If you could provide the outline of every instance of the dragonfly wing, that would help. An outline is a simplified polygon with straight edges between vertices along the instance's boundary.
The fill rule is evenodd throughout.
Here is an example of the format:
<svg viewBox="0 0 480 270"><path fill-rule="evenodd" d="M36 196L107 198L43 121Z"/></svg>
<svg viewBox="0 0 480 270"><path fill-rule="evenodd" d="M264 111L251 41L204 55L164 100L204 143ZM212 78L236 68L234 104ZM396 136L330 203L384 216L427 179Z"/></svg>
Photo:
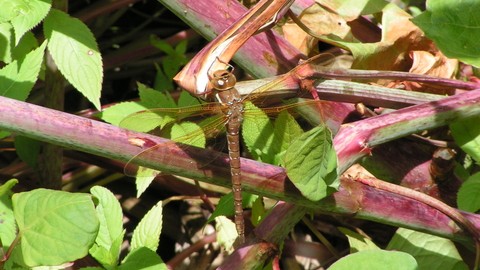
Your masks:
<svg viewBox="0 0 480 270"><path fill-rule="evenodd" d="M272 149L273 126L268 116L260 109L251 103L248 100L245 104L244 121L242 127L242 136L245 143L249 151L252 155L255 160L270 163L272 159L270 159L271 155L268 154L269 149Z"/></svg>
<svg viewBox="0 0 480 270"><path fill-rule="evenodd" d="M144 139L140 138L131 139L131 143L145 149L130 160L126 165L124 169L125 174L129 176L136 177L137 190L139 195L146 189L154 178L162 172L136 165L136 160L149 155L157 151L162 147L169 147L173 144L181 143L181 148L186 149L192 146L201 147L205 147L206 143L206 134L215 137L222 128L226 120L226 116L215 116L209 120L205 120L199 125L192 122L184 122L177 124L176 122L165 131L173 140L160 144L155 144ZM132 116L127 117L125 124L137 125L135 121L148 119L149 120L156 119L159 112L165 113L165 110L156 110L154 109L135 114ZM203 114L193 111L187 112L184 110L175 110L176 113L192 116ZM211 162L211 160L202 160L201 167ZM149 127L155 127L153 124ZM197 105L193 107L199 108Z"/></svg>
<svg viewBox="0 0 480 270"><path fill-rule="evenodd" d="M301 135L303 131L290 112L304 116L306 112L312 114L311 118L317 118L321 119L322 113L318 111L318 105L322 105L323 101L313 100L298 102L281 106L258 109L248 101L245 104L244 121L242 129L242 134L249 151L255 159L272 164L279 165L283 163L283 156L286 150L293 140ZM318 123L312 123L312 127L318 125Z"/></svg>
<svg viewBox="0 0 480 270"><path fill-rule="evenodd" d="M309 84L304 85L305 79L321 79L322 76L318 75L318 77L313 77L314 73L313 68L321 65L323 70L330 70L332 65L335 63L335 56L328 53L325 54L320 54L302 62L296 67L288 72L267 83L260 86L244 97L244 100L249 100L254 101L271 95L275 96L279 91L287 89L300 89L298 96L307 93L312 90L308 85Z"/></svg>
<svg viewBox="0 0 480 270"><path fill-rule="evenodd" d="M162 128L173 122L179 122L186 118L191 117L202 116L221 113L222 109L222 105L218 103L214 103L212 104L203 104L180 108L159 108L140 111L129 115L120 122L120 127L121 127L141 132L148 132L158 127Z"/></svg>
<svg viewBox="0 0 480 270"><path fill-rule="evenodd" d="M144 132L148 132L158 127L163 127L167 124L173 122L175 119L175 112L167 111L146 110L131 114L123 119L120 123L120 127L130 129L135 131Z"/></svg>

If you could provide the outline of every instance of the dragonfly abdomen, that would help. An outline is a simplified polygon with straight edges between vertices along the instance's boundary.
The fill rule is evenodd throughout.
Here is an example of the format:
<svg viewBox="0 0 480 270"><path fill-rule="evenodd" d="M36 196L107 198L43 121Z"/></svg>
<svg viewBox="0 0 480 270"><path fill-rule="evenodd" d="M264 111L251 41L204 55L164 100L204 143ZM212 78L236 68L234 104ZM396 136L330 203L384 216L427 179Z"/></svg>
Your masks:
<svg viewBox="0 0 480 270"><path fill-rule="evenodd" d="M241 243L243 243L245 239L244 219L243 214L242 199L241 174L239 132L242 120L241 114L233 112L230 116L227 125L227 137L229 153L231 173L232 186L232 190L234 199L234 205L235 219L236 229L240 239Z"/></svg>

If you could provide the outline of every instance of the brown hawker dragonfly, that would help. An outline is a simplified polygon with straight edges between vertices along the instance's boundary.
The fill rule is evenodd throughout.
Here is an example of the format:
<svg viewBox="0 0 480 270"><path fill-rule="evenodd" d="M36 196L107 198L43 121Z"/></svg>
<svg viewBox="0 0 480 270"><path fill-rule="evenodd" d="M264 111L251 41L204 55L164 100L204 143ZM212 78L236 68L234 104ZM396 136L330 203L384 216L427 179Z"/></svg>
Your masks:
<svg viewBox="0 0 480 270"><path fill-rule="evenodd" d="M204 121L201 128L177 139L173 143L179 142L199 146L204 146L204 142L197 144L200 140L197 135L202 134L201 138L209 134L214 138L225 126L229 153L236 229L241 243L244 242L245 237L242 201L240 149L240 131L243 121L247 126L258 121L270 121L267 115L277 115L297 107L313 107L316 111L320 110L318 116L319 122L323 122L323 115L319 100L306 101L289 105L259 109L251 103L260 101L264 99L268 92L274 89L282 88L286 80L296 77L296 70L303 65L310 64L318 58L312 59L306 61L288 73L256 89L243 98L235 88L236 80L235 76L226 69L213 72L211 80L218 102L209 103L180 108L159 108L146 110L131 114L121 121L120 126L126 128L144 132L143 127L138 128L144 123L148 122L150 127L158 127L162 129L169 124L192 118L205 117L209 115L214 115ZM143 151L131 160L125 167L125 173L130 176L154 178L159 172L134 165L132 161L139 156L148 154L166 145L164 143L155 145ZM257 150L248 149L255 158L262 159L262 154L256 153ZM244 136L247 147L256 143L249 143ZM254 140L258 140L258 133L251 136L257 136ZM279 153L286 149L277 149ZM328 61L334 56L329 56ZM325 56L321 59L325 61ZM152 125L152 121L156 123Z"/></svg>

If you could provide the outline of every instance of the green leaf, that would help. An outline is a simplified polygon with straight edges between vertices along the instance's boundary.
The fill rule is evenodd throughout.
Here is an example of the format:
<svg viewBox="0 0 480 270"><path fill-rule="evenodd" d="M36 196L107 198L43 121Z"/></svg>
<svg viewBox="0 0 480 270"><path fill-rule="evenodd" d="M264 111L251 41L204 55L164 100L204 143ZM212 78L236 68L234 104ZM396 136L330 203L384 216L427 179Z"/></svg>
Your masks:
<svg viewBox="0 0 480 270"><path fill-rule="evenodd" d="M163 71L164 71L167 78L171 80L179 72L181 65L181 63L177 57L168 55L170 56L165 57L162 63Z"/></svg>
<svg viewBox="0 0 480 270"><path fill-rule="evenodd" d="M216 208L206 223L213 221L215 217L220 216L227 216L234 215L234 204L233 193L231 192L226 195L221 197ZM242 192L242 207L245 208L249 205L253 203L258 197L258 195L255 195L244 192Z"/></svg>
<svg viewBox="0 0 480 270"><path fill-rule="evenodd" d="M4 67L0 71L0 95L6 97L16 99L21 101L25 101L37 79L40 70L46 43L45 41L42 45L22 58L16 60Z"/></svg>
<svg viewBox="0 0 480 270"><path fill-rule="evenodd" d="M165 92L170 91L174 89L174 86L171 79L167 77L165 73L163 71L158 65L157 63L154 63L157 71L156 78L155 76L154 88L155 90L161 92Z"/></svg>
<svg viewBox="0 0 480 270"><path fill-rule="evenodd" d="M478 124L480 120L480 117L472 117L464 120L455 122L450 124L450 128L452 135L457 143L461 148L463 150L472 157L475 161L480 162L480 127Z"/></svg>
<svg viewBox="0 0 480 270"><path fill-rule="evenodd" d="M5 184L1 185L0 186L0 196L4 196L6 193L10 191L12 187L18 183L18 180L16 179L9 179Z"/></svg>
<svg viewBox="0 0 480 270"><path fill-rule="evenodd" d="M272 148L272 152L274 153L275 157L274 165L283 165L284 156L288 148L294 140L303 134L303 131L297 122L294 117L289 114L288 111L282 111L279 115L275 122L274 127L274 134Z"/></svg>
<svg viewBox="0 0 480 270"><path fill-rule="evenodd" d="M336 191L339 185L339 181L336 170L337 166L337 156L333 144L330 131L327 127L322 125L315 128L305 133L292 143L285 156L285 168L290 179L305 197L313 201L318 201Z"/></svg>
<svg viewBox="0 0 480 270"><path fill-rule="evenodd" d="M22 136L16 136L15 139L14 144L17 154L23 161L36 170L38 170L38 160L40 153L42 143L40 141L26 137Z"/></svg>
<svg viewBox="0 0 480 270"><path fill-rule="evenodd" d="M33 267L29 270L60 270L68 268L69 267L71 267L75 264L72 262L68 262L63 264L55 266L41 266Z"/></svg>
<svg viewBox="0 0 480 270"><path fill-rule="evenodd" d="M380 250L380 249L373 241L362 235L354 232L348 229L340 227L338 227L339 230L347 236L350 246L350 253L353 253L361 251L374 250Z"/></svg>
<svg viewBox="0 0 480 270"><path fill-rule="evenodd" d="M12 202L11 198L13 194L10 189L19 181L15 179L11 179L4 184L0 186L0 236L1 242L3 246L4 252L9 248L16 236L16 225L14 217Z"/></svg>
<svg viewBox="0 0 480 270"><path fill-rule="evenodd" d="M17 46L12 49L12 56L13 60L17 60L20 59L30 52L38 47L38 41L32 32L27 32L22 38L18 44Z"/></svg>
<svg viewBox="0 0 480 270"><path fill-rule="evenodd" d="M137 270L135 269L142 270L168 270L165 264L162 260L156 253L149 249L145 247L140 247L130 252L119 267L116 268L116 270Z"/></svg>
<svg viewBox="0 0 480 270"><path fill-rule="evenodd" d="M426 11L411 21L423 30L428 38L432 39L445 56L452 58L456 58L466 63L479 67L480 65L480 49L477 42L480 38L480 34L478 30L480 23L477 18L480 16L480 2L475 0L451 1L444 0L440 1L436 0L434 1L430 0L426 2Z"/></svg>
<svg viewBox="0 0 480 270"><path fill-rule="evenodd" d="M126 117L131 114L147 109L143 103L137 102L123 102L116 104L107 108L99 113L95 114L95 116L100 118L105 121L113 125L120 126L121 121Z"/></svg>
<svg viewBox="0 0 480 270"><path fill-rule="evenodd" d="M188 41L187 39L183 39L175 48L176 54L180 57L181 57L185 54L187 50ZM184 59L184 64L189 61L185 58L182 58Z"/></svg>
<svg viewBox="0 0 480 270"><path fill-rule="evenodd" d="M31 1L26 1L26 5L28 5L28 9L23 9L16 17L11 20L11 22L15 30L15 44L18 44L20 40L25 33L33 28L39 24L45 17L48 13L51 7L51 0L29 0Z"/></svg>
<svg viewBox="0 0 480 270"><path fill-rule="evenodd" d="M447 239L419 232L402 228L399 228L391 240L386 249L403 251L413 256L416 260L418 264L418 269L431 269L454 270L465 270L469 269L464 263L462 258L459 254L453 242Z"/></svg>
<svg viewBox="0 0 480 270"><path fill-rule="evenodd" d="M38 47L38 42L32 32L27 32L22 38L16 47L14 46L13 37L13 28L11 24L7 23L2 23L4 24L0 24L0 37L4 37L0 39L0 60L8 64L15 60L21 59L25 57L25 55Z"/></svg>
<svg viewBox="0 0 480 270"><path fill-rule="evenodd" d="M273 140L273 135L274 129L272 124L269 118L262 110L258 108L250 102L245 102L245 110L247 110L256 117L246 117L242 126L242 136L250 152L255 160L260 161L267 163L273 163L274 157L270 152Z"/></svg>
<svg viewBox="0 0 480 270"><path fill-rule="evenodd" d="M163 219L162 210L163 204L161 200L155 205L150 210L142 219L134 230L131 242L131 249L134 250L141 247L146 247L155 252L157 250L159 243L159 239L162 228L162 217Z"/></svg>
<svg viewBox="0 0 480 270"><path fill-rule="evenodd" d="M168 55L172 55L176 54L175 50L165 41L160 39L157 39L154 35L150 35L150 40L151 44L164 52Z"/></svg>
<svg viewBox="0 0 480 270"><path fill-rule="evenodd" d="M201 104L201 102L196 98L186 91L182 91L180 94L180 96L178 99L178 107L185 107L197 105Z"/></svg>
<svg viewBox="0 0 480 270"><path fill-rule="evenodd" d="M215 225L217 242L220 246L224 247L228 254L230 254L234 251L233 246L233 245L235 241L238 236L235 223L233 222L229 219L224 216L218 216L216 217L215 218Z"/></svg>
<svg viewBox="0 0 480 270"><path fill-rule="evenodd" d="M108 249L95 243L91 248L89 251L90 255L94 258L104 267L109 270L115 269L115 268L118 264L119 251L121 251L116 247L120 247L124 239L123 240L123 235L120 235L119 237L112 242L112 248Z"/></svg>
<svg viewBox="0 0 480 270"><path fill-rule="evenodd" d="M180 142L202 148L205 148L206 142L205 135L202 128L198 125L192 122L181 122L183 123L173 125L171 131L171 139L175 141L179 141ZM191 138L190 135L194 135Z"/></svg>
<svg viewBox="0 0 480 270"><path fill-rule="evenodd" d="M20 0L12 0L10 1L1 1L0 4L0 23L4 23L11 20L12 19L16 16L20 15L19 14L28 12L29 8L28 2L27 2Z"/></svg>
<svg viewBox="0 0 480 270"><path fill-rule="evenodd" d="M15 218L17 222L21 243L20 247L24 262L27 266L57 265L75 260L86 256L98 233L99 223L92 200L90 195L77 193L76 194L60 191L41 189L14 194L12 199Z"/></svg>
<svg viewBox="0 0 480 270"><path fill-rule="evenodd" d="M364 251L351 254L342 258L330 266L327 270L345 270L349 269L362 270L415 270L422 269L418 267L417 263L413 257L406 253L395 251L376 250L374 251ZM429 267L424 269L444 269L442 268L437 268Z"/></svg>
<svg viewBox="0 0 480 270"><path fill-rule="evenodd" d="M152 182L155 178L160 172L160 171L155 170L145 167L143 167L139 166L135 182L137 191L136 196L138 198L142 195Z"/></svg>
<svg viewBox="0 0 480 270"><path fill-rule="evenodd" d="M8 64L12 61L13 61L11 54L13 40L13 28L11 24L9 23L0 23L0 61L2 61Z"/></svg>
<svg viewBox="0 0 480 270"><path fill-rule="evenodd" d="M257 227L261 221L266 211L265 212L265 207L263 202L263 198L264 197L260 196L252 203L252 208L251 221L253 225L253 226Z"/></svg>
<svg viewBox="0 0 480 270"><path fill-rule="evenodd" d="M162 128L166 125L170 123L175 121L175 113L171 113L155 112L146 110L148 111L136 113L131 114L124 118L119 124L120 127L140 132L148 132L158 127Z"/></svg>
<svg viewBox="0 0 480 270"><path fill-rule="evenodd" d="M143 104L144 104L149 108L176 108L177 106L175 102L171 96L167 93L163 93L159 91L149 88L144 85L140 83L137 83L140 99L142 103Z"/></svg>
<svg viewBox="0 0 480 270"><path fill-rule="evenodd" d="M90 251L91 255L99 261L104 267L109 268L118 265L118 258L125 231L123 228L123 215L122 210L118 201L112 193L106 188L99 186L94 186L90 191L98 200L98 204L96 209L100 222L100 226L97 238L95 240L95 246Z"/></svg>
<svg viewBox="0 0 480 270"><path fill-rule="evenodd" d="M101 86L103 75L102 59L95 38L86 25L79 20L71 17L67 14L59 10L52 9L44 21L44 28L45 36L48 40L48 49L60 71L70 83L100 110L100 102Z"/></svg>
<svg viewBox="0 0 480 270"><path fill-rule="evenodd" d="M474 213L480 210L480 173L475 173L468 178L468 180L463 183L458 192L457 196L457 200L458 208L462 210Z"/></svg>

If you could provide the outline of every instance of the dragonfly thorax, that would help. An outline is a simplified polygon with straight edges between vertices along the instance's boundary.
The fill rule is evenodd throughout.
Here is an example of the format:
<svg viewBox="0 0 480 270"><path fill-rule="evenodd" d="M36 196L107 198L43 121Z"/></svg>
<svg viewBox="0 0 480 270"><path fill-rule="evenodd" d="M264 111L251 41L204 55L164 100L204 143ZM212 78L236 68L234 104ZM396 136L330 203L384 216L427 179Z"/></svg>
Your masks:
<svg viewBox="0 0 480 270"><path fill-rule="evenodd" d="M236 83L236 78L234 74L226 70L217 70L212 74L213 78L210 81L213 87L217 90L221 91L228 90L234 87Z"/></svg>

